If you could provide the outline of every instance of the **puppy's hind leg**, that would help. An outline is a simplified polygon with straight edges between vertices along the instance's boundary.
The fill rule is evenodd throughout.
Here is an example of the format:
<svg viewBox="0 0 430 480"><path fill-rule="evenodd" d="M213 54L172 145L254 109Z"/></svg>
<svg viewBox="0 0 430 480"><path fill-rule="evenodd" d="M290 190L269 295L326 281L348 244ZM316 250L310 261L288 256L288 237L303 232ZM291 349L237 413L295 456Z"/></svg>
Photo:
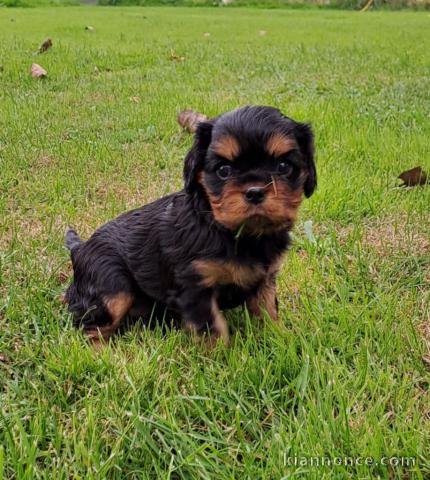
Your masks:
<svg viewBox="0 0 430 480"><path fill-rule="evenodd" d="M88 337L96 342L107 341L119 326L122 320L129 311L134 300L135 292L132 282L121 259L115 249L103 243L98 242L97 238L78 245L78 249L72 245L72 260L74 272L74 278L66 293L69 310L74 316L74 323L76 327L81 328ZM69 245L77 240L73 232L69 234Z"/></svg>
<svg viewBox="0 0 430 480"><path fill-rule="evenodd" d="M117 329L119 327L122 320L128 313L134 301L134 296L128 292L119 292L117 293L103 296L103 308L104 312L107 317L97 325L92 324L94 323L84 324L84 331L90 340L97 344L102 340L106 342Z"/></svg>

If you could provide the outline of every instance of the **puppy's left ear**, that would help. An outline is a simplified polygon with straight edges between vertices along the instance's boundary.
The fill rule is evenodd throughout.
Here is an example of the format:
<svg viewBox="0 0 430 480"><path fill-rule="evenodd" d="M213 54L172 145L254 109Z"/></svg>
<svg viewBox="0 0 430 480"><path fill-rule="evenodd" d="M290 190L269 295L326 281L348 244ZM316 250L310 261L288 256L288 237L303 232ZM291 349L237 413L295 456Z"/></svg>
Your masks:
<svg viewBox="0 0 430 480"><path fill-rule="evenodd" d="M194 138L194 143L185 158L184 169L183 173L184 177L185 190L189 193L194 191L197 185L198 172L203 168L204 162L209 145L210 145L214 120L199 123L196 130Z"/></svg>
<svg viewBox="0 0 430 480"><path fill-rule="evenodd" d="M310 197L314 191L317 185L317 177L316 168L314 160L314 136L310 125L302 123L298 123L294 130L297 141L302 154L304 156L307 166L308 172L308 176L304 184L304 192L306 197Z"/></svg>

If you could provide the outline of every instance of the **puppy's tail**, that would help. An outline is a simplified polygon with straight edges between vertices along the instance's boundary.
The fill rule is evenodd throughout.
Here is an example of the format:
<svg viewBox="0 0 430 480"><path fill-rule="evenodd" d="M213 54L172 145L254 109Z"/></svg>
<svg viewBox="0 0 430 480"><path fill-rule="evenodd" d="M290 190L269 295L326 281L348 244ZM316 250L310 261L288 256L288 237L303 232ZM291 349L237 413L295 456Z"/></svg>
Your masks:
<svg viewBox="0 0 430 480"><path fill-rule="evenodd" d="M66 233L65 238L65 246L71 251L72 251L77 247L83 243L83 242L75 230L69 227L69 228Z"/></svg>

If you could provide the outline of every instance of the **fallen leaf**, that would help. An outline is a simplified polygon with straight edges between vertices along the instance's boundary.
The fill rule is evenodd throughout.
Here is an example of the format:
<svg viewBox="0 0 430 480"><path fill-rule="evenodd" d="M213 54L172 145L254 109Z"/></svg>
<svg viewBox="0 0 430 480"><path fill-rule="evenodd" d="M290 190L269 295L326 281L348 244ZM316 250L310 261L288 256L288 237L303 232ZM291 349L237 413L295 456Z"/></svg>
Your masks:
<svg viewBox="0 0 430 480"><path fill-rule="evenodd" d="M66 272L63 271L59 271L57 276L57 280L59 284L63 284L67 282L69 280L70 276L70 274Z"/></svg>
<svg viewBox="0 0 430 480"><path fill-rule="evenodd" d="M42 67L38 64L34 63L31 66L31 74L33 78L42 78L46 77L47 73L47 71Z"/></svg>
<svg viewBox="0 0 430 480"><path fill-rule="evenodd" d="M419 185L423 185L427 183L427 175L420 166L415 168L405 171L400 174L398 178L404 181L403 186L408 186L410 187Z"/></svg>
<svg viewBox="0 0 430 480"><path fill-rule="evenodd" d="M187 130L191 133L195 132L199 123L207 120L209 118L205 115L191 110L184 110L179 113L177 119L178 123L182 128Z"/></svg>
<svg viewBox="0 0 430 480"><path fill-rule="evenodd" d="M7 363L9 362L9 358L4 354L1 354L0 352L0 362Z"/></svg>
<svg viewBox="0 0 430 480"><path fill-rule="evenodd" d="M90 32L94 31L94 27L93 27L89 25L87 26L85 26L85 30L88 31L92 31Z"/></svg>
<svg viewBox="0 0 430 480"><path fill-rule="evenodd" d="M185 57L184 56L180 56L173 50L171 50L170 60L171 59L173 61L184 61L185 59Z"/></svg>
<svg viewBox="0 0 430 480"><path fill-rule="evenodd" d="M131 96L133 97L129 97L130 101L134 102L135 103L139 103L140 101L140 97L138 96Z"/></svg>
<svg viewBox="0 0 430 480"><path fill-rule="evenodd" d="M259 31L259 35L261 36L265 36L267 33L268 32L264 30L260 30L262 31Z"/></svg>
<svg viewBox="0 0 430 480"><path fill-rule="evenodd" d="M45 52L52 47L53 44L51 38L47 38L40 46L38 50L39 55L40 54Z"/></svg>

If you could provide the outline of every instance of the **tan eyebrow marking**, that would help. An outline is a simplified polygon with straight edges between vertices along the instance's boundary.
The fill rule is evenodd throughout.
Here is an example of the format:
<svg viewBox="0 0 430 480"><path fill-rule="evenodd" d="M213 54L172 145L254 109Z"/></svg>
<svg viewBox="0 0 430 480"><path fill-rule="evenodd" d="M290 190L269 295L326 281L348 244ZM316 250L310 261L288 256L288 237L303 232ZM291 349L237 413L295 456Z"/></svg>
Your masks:
<svg viewBox="0 0 430 480"><path fill-rule="evenodd" d="M228 160L232 161L239 155L240 151L240 145L237 139L231 135L223 135L220 139L216 140L212 146L211 145L211 150L215 153Z"/></svg>
<svg viewBox="0 0 430 480"><path fill-rule="evenodd" d="M268 140L265 147L267 152L271 155L276 157L284 154L297 147L297 143L294 139L287 137L282 134L278 133L274 133Z"/></svg>

